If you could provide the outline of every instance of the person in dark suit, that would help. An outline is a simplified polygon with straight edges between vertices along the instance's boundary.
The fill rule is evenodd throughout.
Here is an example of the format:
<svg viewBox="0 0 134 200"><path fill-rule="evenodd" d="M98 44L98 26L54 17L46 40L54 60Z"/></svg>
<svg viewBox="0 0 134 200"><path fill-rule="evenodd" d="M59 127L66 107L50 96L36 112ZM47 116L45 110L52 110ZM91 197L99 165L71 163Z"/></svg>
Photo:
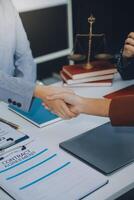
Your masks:
<svg viewBox="0 0 134 200"><path fill-rule="evenodd" d="M124 46L120 53L120 55L117 62L117 67L120 74L123 80L125 80L134 79L134 32L130 32L132 33L129 33L127 39L126 38Z"/></svg>
<svg viewBox="0 0 134 200"><path fill-rule="evenodd" d="M78 96L79 95L72 94L62 93L64 94L59 94L47 97L52 100L57 99L61 99L65 101L69 106L70 110L76 114L77 115L81 113L106 117L110 117L110 118L112 125L123 125L134 126L134 94L129 96L117 97L112 100L108 99L102 99L86 98ZM119 59L117 64L118 70L123 80L134 79L134 32L131 32L125 41L125 43Z"/></svg>

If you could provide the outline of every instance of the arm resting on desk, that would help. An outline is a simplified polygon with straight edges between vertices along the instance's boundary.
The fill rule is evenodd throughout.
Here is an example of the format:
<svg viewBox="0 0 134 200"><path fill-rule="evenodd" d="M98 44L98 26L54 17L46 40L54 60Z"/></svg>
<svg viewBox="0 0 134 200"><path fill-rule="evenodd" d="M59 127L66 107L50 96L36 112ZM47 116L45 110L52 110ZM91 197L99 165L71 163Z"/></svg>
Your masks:
<svg viewBox="0 0 134 200"><path fill-rule="evenodd" d="M127 80L134 79L134 58L128 58L128 59L122 56L122 54L120 54L117 64L117 68L123 80Z"/></svg>
<svg viewBox="0 0 134 200"><path fill-rule="evenodd" d="M86 98L73 94L64 93L55 95L47 97L52 100L53 99L59 99L57 98L64 100L67 104L72 112L78 114L82 113L86 114L99 116L106 117L110 117L112 125L134 125L134 95L118 97L114 98L113 100L109 99L104 99Z"/></svg>

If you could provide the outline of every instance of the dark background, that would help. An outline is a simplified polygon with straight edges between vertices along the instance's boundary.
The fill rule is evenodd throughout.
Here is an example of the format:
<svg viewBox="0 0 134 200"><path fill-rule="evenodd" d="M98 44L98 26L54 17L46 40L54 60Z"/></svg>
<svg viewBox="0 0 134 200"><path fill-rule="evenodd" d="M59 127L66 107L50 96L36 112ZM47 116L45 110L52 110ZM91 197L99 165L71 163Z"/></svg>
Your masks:
<svg viewBox="0 0 134 200"><path fill-rule="evenodd" d="M93 33L105 33L106 37L107 47L107 53L115 54L119 53L120 50L123 45L126 38L129 32L134 31L134 8L132 0L122 1L124 0L72 0L73 27L74 40L77 33L88 33L89 31L88 17L89 17L91 13L95 16L96 20L93 26ZM28 13L20 14L29 39L31 40L31 46L34 56L38 56L40 53L44 55L51 46L49 43L43 43L44 34L46 34L46 37L49 37L49 34L52 34L52 40L54 45L56 44L57 49L59 44L59 50L62 45L66 46L67 41L65 41L61 34L60 38L55 40L56 36L54 33L56 27L59 31L59 33L62 33L63 30L66 30L66 26L64 23L66 16L63 12L62 15L62 19L58 19L59 23L54 24L51 28L51 24L52 18L47 22L44 20L46 19L45 15L47 11L47 9L44 14L44 19L40 19L40 12L44 12L40 10L41 11L34 11L33 15ZM37 78L40 80L52 75L53 72L59 72L64 64L68 64L68 60L66 56L58 59L47 62L42 63L37 65ZM39 29L42 34L42 38L37 38L33 27L37 24L38 27L39 25ZM40 48L37 49L36 46L40 45L44 52L40 52ZM36 23L37 18L38 21L43 20L40 24ZM53 9L53 14L55 17L56 13ZM100 44L99 41L96 41L96 45ZM93 41L93 45L95 45L95 38ZM52 50L54 50L55 46L52 46ZM53 30L50 29L53 28ZM49 26L50 23L50 28ZM42 47L43 44L43 49ZM38 41L38 45L37 44Z"/></svg>
<svg viewBox="0 0 134 200"><path fill-rule="evenodd" d="M53 7L26 12L20 13L20 16L27 33L31 46L34 58L35 57L36 57L44 55L55 52L60 50L65 49L68 47L68 42L67 21L67 8L64 4L59 6ZM63 35L65 37L60 37ZM62 16L62 20L61 18L60 16Z"/></svg>
<svg viewBox="0 0 134 200"><path fill-rule="evenodd" d="M93 32L96 33L105 33L106 35L107 40L107 44L109 48L109 51L113 53L117 53L122 46L126 37L129 32L134 31L134 8L133 1L131 0L123 0L125 1L119 0L72 0L73 10L73 19L74 35L79 32L83 33L83 32L87 33L89 30L87 19L90 15L91 13L96 17L96 21L93 25Z"/></svg>

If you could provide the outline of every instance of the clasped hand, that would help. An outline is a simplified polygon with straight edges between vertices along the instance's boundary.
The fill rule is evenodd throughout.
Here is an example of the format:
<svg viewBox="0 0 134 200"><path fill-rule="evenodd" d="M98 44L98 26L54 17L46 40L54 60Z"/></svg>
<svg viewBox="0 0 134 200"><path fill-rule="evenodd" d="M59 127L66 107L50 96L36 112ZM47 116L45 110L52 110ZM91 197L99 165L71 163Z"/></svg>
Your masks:
<svg viewBox="0 0 134 200"><path fill-rule="evenodd" d="M60 117L64 119L69 119L77 116L79 114L73 110L71 106L66 102L65 102L63 98L60 98L64 93L67 94L72 95L75 93L72 90L64 87L60 87L48 86L37 85L35 88L34 96L38 97L38 98L42 99L43 105L52 112L59 116ZM60 95L60 97L59 98L55 96L53 95Z"/></svg>
<svg viewBox="0 0 134 200"><path fill-rule="evenodd" d="M47 99L47 100L51 101L56 100L60 100L64 102L68 108L70 112L74 114L73 118L74 117L75 117L81 113L85 113L87 108L86 107L87 103L86 105L86 98L81 97L77 95L72 92L68 92L64 91L65 92L50 95L46 97Z"/></svg>

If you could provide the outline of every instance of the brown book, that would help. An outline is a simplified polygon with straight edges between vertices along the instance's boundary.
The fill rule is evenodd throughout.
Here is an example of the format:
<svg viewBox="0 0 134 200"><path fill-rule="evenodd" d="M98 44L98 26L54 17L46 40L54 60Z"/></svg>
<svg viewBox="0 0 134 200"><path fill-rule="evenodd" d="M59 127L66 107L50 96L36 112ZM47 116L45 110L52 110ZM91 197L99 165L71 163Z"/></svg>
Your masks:
<svg viewBox="0 0 134 200"><path fill-rule="evenodd" d="M104 80L113 79L114 75L113 73L111 74L104 75L92 77L88 77L80 79L71 79L63 70L62 72L61 70L60 75L64 82L65 82L69 85L75 84L79 84L89 82L97 81Z"/></svg>
<svg viewBox="0 0 134 200"><path fill-rule="evenodd" d="M108 79L104 80L95 81L80 83L72 84L68 85L67 83L64 83L65 86L76 87L90 87L88 86L95 87L102 87L103 86L104 87L113 85L112 84L113 79Z"/></svg>
<svg viewBox="0 0 134 200"><path fill-rule="evenodd" d="M124 88L116 91L108 94L103 97L107 98L112 99L116 97L124 96L125 94L125 96L128 95L134 95L134 85L130 85L130 86Z"/></svg>
<svg viewBox="0 0 134 200"><path fill-rule="evenodd" d="M63 66L62 71L68 75L71 79L79 79L83 78L96 76L110 74L117 72L117 70L114 64L112 64L106 61L94 61L90 63L92 64L90 65L94 66L90 69L86 69L84 68L84 64L69 65Z"/></svg>

